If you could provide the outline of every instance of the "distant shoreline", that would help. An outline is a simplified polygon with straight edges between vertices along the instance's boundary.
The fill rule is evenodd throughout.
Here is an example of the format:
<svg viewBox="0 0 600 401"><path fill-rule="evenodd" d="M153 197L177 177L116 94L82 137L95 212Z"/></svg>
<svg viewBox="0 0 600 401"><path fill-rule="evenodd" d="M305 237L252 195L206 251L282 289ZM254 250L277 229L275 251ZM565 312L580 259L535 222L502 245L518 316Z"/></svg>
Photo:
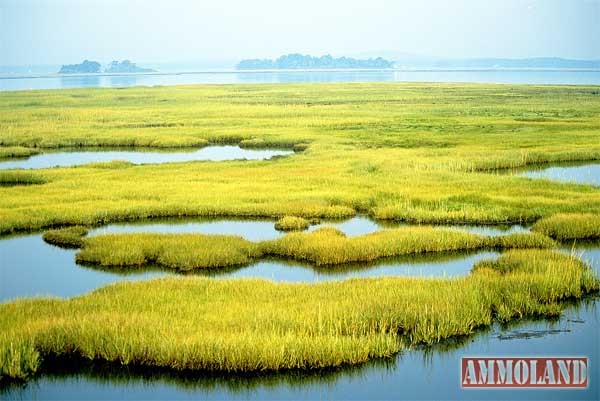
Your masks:
<svg viewBox="0 0 600 401"><path fill-rule="evenodd" d="M188 75L213 74L239 74L284 73L305 73L309 72L326 73L342 73L349 72L371 73L394 72L405 72L409 73L414 72L578 72L589 73L600 72L600 69L574 68L389 68L383 69L361 68L349 68L345 69L331 68L326 69L266 69L248 70L226 69L205 70L172 72L163 72L157 71L153 72L131 73L84 73L62 74L54 73L50 74L8 75L1 75L0 79L47 79L77 77L108 77L131 76L165 76Z"/></svg>

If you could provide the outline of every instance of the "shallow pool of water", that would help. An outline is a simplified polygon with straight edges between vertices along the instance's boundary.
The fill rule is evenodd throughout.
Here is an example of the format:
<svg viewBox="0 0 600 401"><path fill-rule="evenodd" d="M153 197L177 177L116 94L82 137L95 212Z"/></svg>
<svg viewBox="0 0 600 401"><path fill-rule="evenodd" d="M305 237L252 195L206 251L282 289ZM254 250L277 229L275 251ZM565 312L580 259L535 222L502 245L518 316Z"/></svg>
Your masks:
<svg viewBox="0 0 600 401"><path fill-rule="evenodd" d="M526 168L516 169L510 170L504 173L523 176L533 178L541 178L564 182L569 182L581 184L587 184L595 186L600 186L600 162L591 163L586 162L584 163L561 163L549 165L530 166Z"/></svg>
<svg viewBox="0 0 600 401"><path fill-rule="evenodd" d="M495 325L463 340L402 352L392 359L372 361L361 366L308 373L300 372L254 376L218 376L196 373L186 375L105 365L81 366L75 369L60 365L23 385L0 388L0 396L4 399L62 400L81 399L132 399L181 400L204 399L208 400L237 399L275 400L294 399L337 399L352 400L375 399L436 400L464 399L473 400L575 400L600 400L600 377L595 367L600 359L600 346L596 336L600 331L600 301L596 298L586 300L567 309L559 320L524 321L508 326ZM460 359L467 356L587 356L590 364L589 385L586 389L534 390L490 389L464 390L460 387Z"/></svg>
<svg viewBox="0 0 600 401"><path fill-rule="evenodd" d="M149 219L130 222L121 222L95 228L90 231L89 235L109 233L155 232L164 233L194 233L232 235L238 235L252 241L259 241L279 238L286 233L275 230L275 220L261 219L223 218L163 218L161 219ZM323 220L318 224L310 226L306 231L311 232L324 226L334 226L350 237L368 234L387 229L409 227L408 224L389 221L375 221L364 215L359 215L345 220ZM465 231L477 234L492 236L497 236L520 232L528 232L530 228L520 225L500 225L492 226L484 225L480 226L474 225L437 225L436 228L446 228Z"/></svg>
<svg viewBox="0 0 600 401"><path fill-rule="evenodd" d="M269 159L275 156L285 156L294 152L287 150L257 149L246 149L235 146L208 146L192 151L170 151L151 149L138 149L134 151L125 149L111 150L103 148L80 150L52 152L43 153L23 159L4 161L0 161L0 169L35 169L81 165L94 162L108 162L116 160L126 161L136 164L156 164L178 162L201 161L250 160L260 160Z"/></svg>
<svg viewBox="0 0 600 401"><path fill-rule="evenodd" d="M97 288L116 281L145 279L166 275L161 271L130 272L131 274L123 275L75 265L75 256L76 250L66 250L44 243L40 234L4 238L0 240L0 303L17 297L48 296L70 297L83 294Z"/></svg>
<svg viewBox="0 0 600 401"><path fill-rule="evenodd" d="M370 263L351 264L335 266L314 266L306 263L285 261L276 259L262 260L243 268L207 271L196 274L220 278L262 278L277 282L303 282L308 283L341 280L351 278L388 277L450 277L465 276L469 274L474 263L483 259L496 258L500 253L486 251L468 253L464 252L422 254L383 259Z"/></svg>
<svg viewBox="0 0 600 401"><path fill-rule="evenodd" d="M276 230L274 226L276 220L254 219L240 219L230 218L224 219L182 218L168 218L164 219L152 219L129 222L116 223L94 228L88 232L89 236L110 233L126 233L145 232L168 233L197 233L215 235L237 235L251 241L259 241L275 239L285 234Z"/></svg>

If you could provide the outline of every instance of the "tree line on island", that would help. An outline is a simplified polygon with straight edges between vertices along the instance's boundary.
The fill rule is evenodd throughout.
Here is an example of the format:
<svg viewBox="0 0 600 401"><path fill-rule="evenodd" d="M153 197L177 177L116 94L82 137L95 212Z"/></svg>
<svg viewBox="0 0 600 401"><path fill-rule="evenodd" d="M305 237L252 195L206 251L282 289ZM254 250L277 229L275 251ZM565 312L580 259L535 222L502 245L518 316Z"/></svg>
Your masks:
<svg viewBox="0 0 600 401"><path fill-rule="evenodd" d="M330 55L326 55L319 57L314 57L309 55L295 54L290 54L281 56L275 60L269 59L247 59L243 60L237 64L236 68L240 70L275 69L385 69L394 67L394 62L379 57L366 59L356 59L348 57L343 57L335 58Z"/></svg>
<svg viewBox="0 0 600 401"><path fill-rule="evenodd" d="M96 61L85 60L79 64L63 65L58 73L61 74L78 74L99 73L103 72L106 73L135 73L156 72L152 69L139 67L134 63L129 60L117 61L113 61L102 71L102 67L100 63Z"/></svg>

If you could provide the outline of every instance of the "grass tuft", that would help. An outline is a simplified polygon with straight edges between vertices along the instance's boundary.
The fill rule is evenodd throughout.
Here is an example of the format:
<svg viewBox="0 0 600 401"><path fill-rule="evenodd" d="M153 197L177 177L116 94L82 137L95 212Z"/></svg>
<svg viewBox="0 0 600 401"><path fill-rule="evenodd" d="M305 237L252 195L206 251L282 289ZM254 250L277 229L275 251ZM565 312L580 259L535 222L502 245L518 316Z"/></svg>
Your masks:
<svg viewBox="0 0 600 401"><path fill-rule="evenodd" d="M311 221L303 218L294 216L284 216L275 223L275 229L281 231L302 231L307 229L311 225Z"/></svg>
<svg viewBox="0 0 600 401"><path fill-rule="evenodd" d="M46 184L49 181L43 176L41 174L28 171L20 170L12 170L4 171L0 170L0 186L9 186L32 185Z"/></svg>

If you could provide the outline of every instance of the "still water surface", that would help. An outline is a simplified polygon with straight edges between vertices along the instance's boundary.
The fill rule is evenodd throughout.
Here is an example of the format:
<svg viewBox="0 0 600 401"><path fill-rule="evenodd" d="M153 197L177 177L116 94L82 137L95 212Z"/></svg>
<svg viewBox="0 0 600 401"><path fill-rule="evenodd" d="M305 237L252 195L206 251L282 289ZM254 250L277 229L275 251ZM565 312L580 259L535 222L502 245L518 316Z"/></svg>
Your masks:
<svg viewBox="0 0 600 401"><path fill-rule="evenodd" d="M75 260L76 250L66 250L44 243L40 233L5 237L0 240L0 302L20 297L43 295L70 297L83 294L109 283L125 280L139 280L180 274L161 268L149 268L103 269L76 265ZM317 282L359 277L404 276L428 277L432 276L447 277L467 275L475 262L496 256L495 252L480 251L468 253L438 253L379 260L375 262L329 267L317 267L299 262L275 259L264 259L248 265L234 268L196 271L190 274L220 278L259 278L282 282ZM284 234L274 229L274 221L266 220L216 219L163 219L113 224L92 229L89 236L107 233L146 232L177 233L192 233L238 235L252 241L276 239ZM349 236L363 235L382 229L404 225L388 223L378 223L364 216L359 216L343 221L324 222L311 228L327 225L336 226ZM498 227L476 226L459 226L455 228L491 235L499 235L510 232L527 230L521 226Z"/></svg>
<svg viewBox="0 0 600 401"><path fill-rule="evenodd" d="M285 156L294 152L288 150L254 149L246 149L235 146L208 146L192 151L163 151L138 148L134 151L122 149L108 151L102 148L70 151L48 152L31 156L25 159L14 159L7 161L0 161L0 169L33 169L48 168L60 166L62 167L80 165L95 162L108 162L116 160L127 161L136 164L156 164L176 162L199 161L252 160L260 160L269 159L275 156Z"/></svg>
<svg viewBox="0 0 600 401"><path fill-rule="evenodd" d="M571 182L581 184L588 184L600 187L600 163L555 163L550 166L537 166L530 168L514 170L511 173L534 178L541 178L564 182Z"/></svg>
<svg viewBox="0 0 600 401"><path fill-rule="evenodd" d="M236 84L281 83L342 82L467 82L526 84L578 84L583 85L600 84L600 71L542 70L393 70L347 71L298 71L271 71L267 72L213 71L182 73L116 75L42 76L0 77L0 91L94 87L162 86L193 84Z"/></svg>

